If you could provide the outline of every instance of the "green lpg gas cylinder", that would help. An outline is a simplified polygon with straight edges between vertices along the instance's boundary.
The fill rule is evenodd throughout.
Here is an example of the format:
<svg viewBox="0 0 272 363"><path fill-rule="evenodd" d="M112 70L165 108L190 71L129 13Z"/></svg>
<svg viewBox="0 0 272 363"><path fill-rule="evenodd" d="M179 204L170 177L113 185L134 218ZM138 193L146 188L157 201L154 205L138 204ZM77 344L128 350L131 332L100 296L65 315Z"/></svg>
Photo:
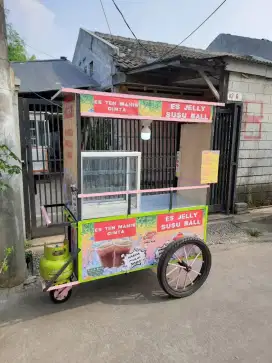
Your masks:
<svg viewBox="0 0 272 363"><path fill-rule="evenodd" d="M47 281L54 277L57 273L70 258L69 248L68 241L64 239L64 242L54 246L44 245L44 255L41 257L39 269L40 269L40 274L43 279ZM68 282L73 272L73 264L71 261L66 268L56 280L56 284L60 284Z"/></svg>

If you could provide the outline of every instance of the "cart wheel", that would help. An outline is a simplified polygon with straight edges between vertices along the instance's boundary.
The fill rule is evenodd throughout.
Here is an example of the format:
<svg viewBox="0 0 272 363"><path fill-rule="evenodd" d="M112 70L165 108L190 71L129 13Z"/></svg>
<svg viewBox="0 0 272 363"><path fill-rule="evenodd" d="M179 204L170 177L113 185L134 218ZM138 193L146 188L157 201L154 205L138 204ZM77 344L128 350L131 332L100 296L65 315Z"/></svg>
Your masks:
<svg viewBox="0 0 272 363"><path fill-rule="evenodd" d="M64 303L65 302L71 297L72 293L72 289L70 289L67 293L67 294L62 295L61 292L67 288L62 288L60 289L56 289L49 292L50 299L56 304Z"/></svg>
<svg viewBox="0 0 272 363"><path fill-rule="evenodd" d="M170 296L176 298L184 298L194 293L203 285L209 274L211 266L211 254L209 249L203 241L195 237L186 237L170 243L164 250L159 260L157 271L157 275L161 288Z"/></svg>

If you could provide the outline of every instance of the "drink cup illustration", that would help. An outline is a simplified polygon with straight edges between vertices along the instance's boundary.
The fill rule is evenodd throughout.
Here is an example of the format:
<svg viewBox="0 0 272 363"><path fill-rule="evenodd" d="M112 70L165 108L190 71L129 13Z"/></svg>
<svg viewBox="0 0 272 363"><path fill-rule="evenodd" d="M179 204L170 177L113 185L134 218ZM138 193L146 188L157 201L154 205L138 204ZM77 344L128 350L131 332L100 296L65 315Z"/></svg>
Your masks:
<svg viewBox="0 0 272 363"><path fill-rule="evenodd" d="M129 253L131 248L132 244L130 240L119 240L115 241L105 242L97 248L97 252L100 258L102 266L105 268L119 267L123 264L123 259L122 255Z"/></svg>
<svg viewBox="0 0 272 363"><path fill-rule="evenodd" d="M104 268L109 268L113 267L114 251L114 247L112 243L112 242L104 243L97 248L97 252L99 256L101 263L102 264Z"/></svg>
<svg viewBox="0 0 272 363"><path fill-rule="evenodd" d="M115 242L114 249L114 267L119 267L121 266L123 262L123 258L122 255L125 255L129 253L132 246L132 242L128 239L129 240L120 240Z"/></svg>

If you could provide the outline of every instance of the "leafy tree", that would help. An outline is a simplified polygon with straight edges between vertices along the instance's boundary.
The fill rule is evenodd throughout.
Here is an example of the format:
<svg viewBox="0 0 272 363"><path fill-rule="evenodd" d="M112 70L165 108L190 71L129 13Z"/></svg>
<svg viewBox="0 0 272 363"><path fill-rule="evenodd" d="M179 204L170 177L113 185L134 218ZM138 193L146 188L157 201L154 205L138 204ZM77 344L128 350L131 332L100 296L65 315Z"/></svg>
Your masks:
<svg viewBox="0 0 272 363"><path fill-rule="evenodd" d="M9 61L18 61L22 62L34 60L37 58L33 54L30 58L26 50L26 46L25 42L14 28L12 24L7 21L6 24L7 35L8 49L8 55ZM7 13L9 12L6 12L6 19L7 17Z"/></svg>

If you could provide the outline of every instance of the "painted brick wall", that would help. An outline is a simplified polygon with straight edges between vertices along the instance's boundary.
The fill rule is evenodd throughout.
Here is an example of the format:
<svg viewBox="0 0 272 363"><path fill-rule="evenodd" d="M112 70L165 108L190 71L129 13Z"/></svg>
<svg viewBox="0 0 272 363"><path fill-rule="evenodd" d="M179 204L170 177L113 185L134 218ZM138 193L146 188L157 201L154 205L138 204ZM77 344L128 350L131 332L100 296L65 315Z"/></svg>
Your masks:
<svg viewBox="0 0 272 363"><path fill-rule="evenodd" d="M272 80L262 77L231 72L229 79L229 90L243 93L243 102L244 106L240 142L239 161L237 183L237 201L242 202L246 202L251 206L259 206L272 204Z"/></svg>

